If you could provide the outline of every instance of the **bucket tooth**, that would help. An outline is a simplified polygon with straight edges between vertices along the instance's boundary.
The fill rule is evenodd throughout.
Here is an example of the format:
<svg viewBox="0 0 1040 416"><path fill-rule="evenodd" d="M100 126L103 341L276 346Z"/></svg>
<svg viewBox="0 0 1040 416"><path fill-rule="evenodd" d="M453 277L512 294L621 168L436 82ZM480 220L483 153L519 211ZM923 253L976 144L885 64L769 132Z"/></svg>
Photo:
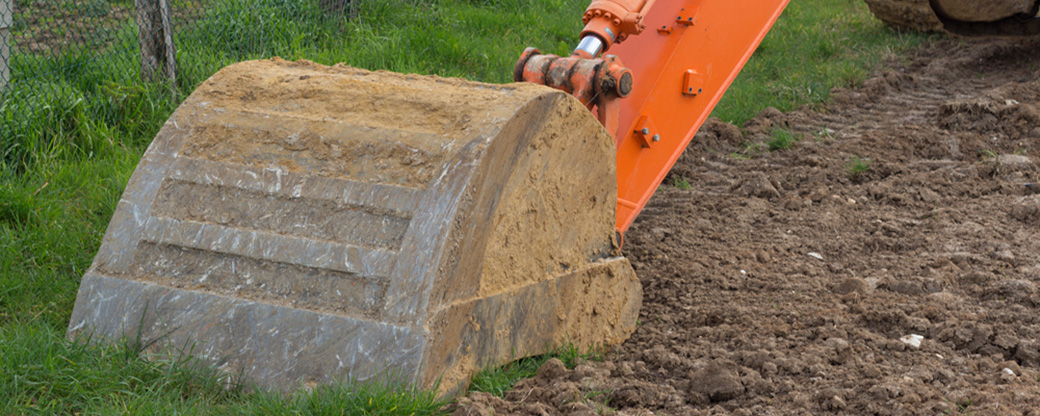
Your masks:
<svg viewBox="0 0 1040 416"><path fill-rule="evenodd" d="M643 292L628 260L615 256L613 223L616 192L613 141L591 114L572 97L549 88L527 84L495 85L274 59L229 65L201 85L167 121L132 175L92 265L83 278L70 323L69 336L86 333L111 339L139 335L144 345L186 350L264 389L287 390L329 382L387 377L448 391L463 387L480 367L541 352L553 344L572 342L580 346L623 342L634 329Z"/></svg>

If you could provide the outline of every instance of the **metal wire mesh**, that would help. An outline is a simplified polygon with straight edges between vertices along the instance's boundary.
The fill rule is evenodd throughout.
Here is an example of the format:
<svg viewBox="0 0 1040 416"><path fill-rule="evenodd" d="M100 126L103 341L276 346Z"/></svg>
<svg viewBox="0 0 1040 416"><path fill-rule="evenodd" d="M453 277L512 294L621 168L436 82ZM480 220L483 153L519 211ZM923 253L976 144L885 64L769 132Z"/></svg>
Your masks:
<svg viewBox="0 0 1040 416"><path fill-rule="evenodd" d="M111 91L126 91L126 87L150 89L162 85L178 99L191 91L196 85L221 67L238 61L273 56L300 42L312 42L328 36L353 12L351 0L0 0L0 169L21 166L69 142L90 123L108 123L108 129L118 129L134 120L127 120L126 109L105 100Z"/></svg>

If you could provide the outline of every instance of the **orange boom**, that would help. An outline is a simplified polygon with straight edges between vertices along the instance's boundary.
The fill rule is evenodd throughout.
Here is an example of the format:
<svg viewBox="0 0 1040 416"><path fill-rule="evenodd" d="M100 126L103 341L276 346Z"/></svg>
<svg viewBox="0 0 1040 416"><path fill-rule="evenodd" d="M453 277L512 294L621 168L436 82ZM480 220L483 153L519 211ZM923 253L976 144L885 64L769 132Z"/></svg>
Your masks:
<svg viewBox="0 0 1040 416"><path fill-rule="evenodd" d="M617 150L617 172L618 192L616 230L623 233L632 223L787 4L787 0L675 1L596 0L585 11L581 42L570 57L542 56L532 49L525 51L517 65L516 80L543 84L572 93L589 108L596 108L599 120L614 137ZM593 59L608 50L612 54ZM640 35L648 26L651 32Z"/></svg>

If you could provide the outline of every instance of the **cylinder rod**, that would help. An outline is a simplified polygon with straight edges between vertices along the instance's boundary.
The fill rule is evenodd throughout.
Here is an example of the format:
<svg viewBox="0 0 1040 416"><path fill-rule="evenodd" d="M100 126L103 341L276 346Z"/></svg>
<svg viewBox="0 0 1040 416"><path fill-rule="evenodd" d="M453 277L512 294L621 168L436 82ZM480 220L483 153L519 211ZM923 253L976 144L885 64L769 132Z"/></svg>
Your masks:
<svg viewBox="0 0 1040 416"><path fill-rule="evenodd" d="M589 58L594 58L599 55L602 50L604 45L603 41L596 36L592 35L588 35L583 37L574 51L574 54L580 55L584 54L581 52L587 53Z"/></svg>

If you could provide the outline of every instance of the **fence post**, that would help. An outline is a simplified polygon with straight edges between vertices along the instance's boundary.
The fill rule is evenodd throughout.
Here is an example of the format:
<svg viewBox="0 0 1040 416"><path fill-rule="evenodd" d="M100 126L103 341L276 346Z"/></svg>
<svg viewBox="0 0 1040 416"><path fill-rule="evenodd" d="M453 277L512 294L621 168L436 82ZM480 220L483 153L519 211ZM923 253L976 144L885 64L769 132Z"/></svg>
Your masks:
<svg viewBox="0 0 1040 416"><path fill-rule="evenodd" d="M165 79L175 84L177 74L176 51L173 38L171 9L168 0L135 0L137 22L141 56L141 77L147 81L160 81Z"/></svg>
<svg viewBox="0 0 1040 416"><path fill-rule="evenodd" d="M10 80L10 47L12 42L10 28L13 22L14 5L13 0L0 0L0 91L2 91Z"/></svg>

